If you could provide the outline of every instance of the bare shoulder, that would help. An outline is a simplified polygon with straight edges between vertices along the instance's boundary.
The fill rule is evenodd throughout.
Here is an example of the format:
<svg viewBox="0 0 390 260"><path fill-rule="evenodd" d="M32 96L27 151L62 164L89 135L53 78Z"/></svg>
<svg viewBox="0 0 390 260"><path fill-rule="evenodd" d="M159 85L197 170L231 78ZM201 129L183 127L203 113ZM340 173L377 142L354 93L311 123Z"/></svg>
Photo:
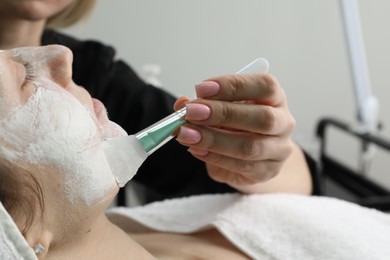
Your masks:
<svg viewBox="0 0 390 260"><path fill-rule="evenodd" d="M142 247L155 257L161 259L225 259L227 260L232 259L236 260L251 259L229 241L216 229L212 228L194 233L186 234L163 232L159 232L146 227L131 219L120 214L110 213L107 216L111 222L117 226Z"/></svg>

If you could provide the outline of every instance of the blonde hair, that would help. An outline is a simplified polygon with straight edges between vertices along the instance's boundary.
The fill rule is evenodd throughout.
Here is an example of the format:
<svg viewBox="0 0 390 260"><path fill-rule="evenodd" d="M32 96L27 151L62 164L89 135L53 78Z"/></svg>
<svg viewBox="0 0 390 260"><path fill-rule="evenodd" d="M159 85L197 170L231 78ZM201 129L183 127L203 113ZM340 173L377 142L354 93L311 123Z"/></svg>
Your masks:
<svg viewBox="0 0 390 260"><path fill-rule="evenodd" d="M52 17L48 19L46 26L52 28L61 28L68 27L75 24L81 20L87 18L92 11L96 3L96 0L74 0L69 6L62 11Z"/></svg>

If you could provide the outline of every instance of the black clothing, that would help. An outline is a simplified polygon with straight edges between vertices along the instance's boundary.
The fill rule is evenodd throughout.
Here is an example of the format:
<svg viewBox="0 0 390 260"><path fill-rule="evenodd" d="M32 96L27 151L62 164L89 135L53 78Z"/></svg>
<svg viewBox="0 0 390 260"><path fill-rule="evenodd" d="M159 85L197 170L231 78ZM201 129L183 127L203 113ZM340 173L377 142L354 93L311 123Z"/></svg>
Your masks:
<svg viewBox="0 0 390 260"><path fill-rule="evenodd" d="M46 29L42 37L42 45L57 44L67 46L73 53L73 79L75 83L86 88L92 96L102 101L107 109L110 119L124 128L129 134L133 134L143 129L167 115L173 112L174 97L168 93L143 82L127 64L120 60L115 60L115 50L111 47L96 41L81 41L58 32ZM149 202L158 199L198 194L224 192L231 192L235 190L227 185L218 183L210 179L207 174L204 163L195 158L188 152L185 147L172 140L150 156L139 169L138 173L134 176L134 180L153 190L157 197L150 196L147 200Z"/></svg>

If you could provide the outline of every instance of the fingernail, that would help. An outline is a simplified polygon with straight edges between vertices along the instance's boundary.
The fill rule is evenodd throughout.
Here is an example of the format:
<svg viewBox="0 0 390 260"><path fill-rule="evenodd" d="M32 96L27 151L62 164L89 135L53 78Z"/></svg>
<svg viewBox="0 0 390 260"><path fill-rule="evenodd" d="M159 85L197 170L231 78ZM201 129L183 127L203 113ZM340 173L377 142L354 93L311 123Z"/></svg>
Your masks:
<svg viewBox="0 0 390 260"><path fill-rule="evenodd" d="M186 114L185 119L188 120L204 120L209 118L210 114L210 109L207 105L195 103L188 103L190 104L186 104Z"/></svg>
<svg viewBox="0 0 390 260"><path fill-rule="evenodd" d="M195 87L196 93L198 98L204 98L214 96L219 93L220 88L219 84L217 82L211 81L205 81L195 85Z"/></svg>
<svg viewBox="0 0 390 260"><path fill-rule="evenodd" d="M200 133L196 130L185 126L181 126L179 132L177 136L177 140L181 143L186 144L195 144L201 141L201 137Z"/></svg>

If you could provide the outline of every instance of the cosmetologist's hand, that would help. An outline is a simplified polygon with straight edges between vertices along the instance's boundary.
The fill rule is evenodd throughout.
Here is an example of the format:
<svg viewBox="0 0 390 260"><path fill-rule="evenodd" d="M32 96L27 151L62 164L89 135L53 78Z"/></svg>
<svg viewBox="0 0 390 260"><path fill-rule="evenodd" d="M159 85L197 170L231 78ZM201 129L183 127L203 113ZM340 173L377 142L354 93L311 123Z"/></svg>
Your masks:
<svg viewBox="0 0 390 260"><path fill-rule="evenodd" d="M238 74L215 77L196 85L196 91L198 99L190 101L186 98L179 98L174 106L177 110L185 105L187 109L186 119L188 123L182 126L178 132L177 139L181 144L189 147L188 151L194 156L206 163L208 172L211 178L219 182L226 183L241 190L246 186L264 182L276 176L293 150L294 144L290 136L295 125L295 121L288 108L285 94L275 77L267 73L255 73L251 74Z"/></svg>

